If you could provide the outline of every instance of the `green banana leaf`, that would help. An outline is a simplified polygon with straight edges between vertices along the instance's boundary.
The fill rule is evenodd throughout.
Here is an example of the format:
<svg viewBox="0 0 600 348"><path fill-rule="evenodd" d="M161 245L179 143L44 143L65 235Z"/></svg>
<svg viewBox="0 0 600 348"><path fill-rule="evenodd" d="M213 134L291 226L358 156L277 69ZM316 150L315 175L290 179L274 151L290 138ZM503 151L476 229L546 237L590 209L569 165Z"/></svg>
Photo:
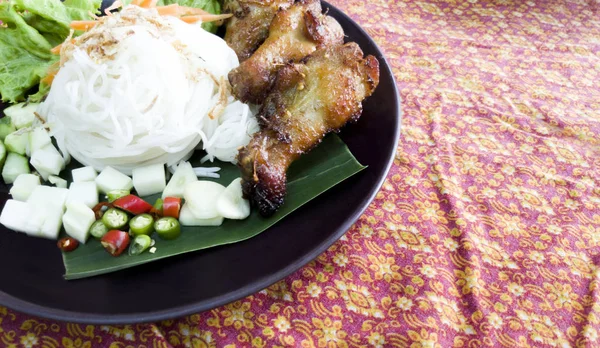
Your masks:
<svg viewBox="0 0 600 348"><path fill-rule="evenodd" d="M118 257L112 257L106 252L98 241L92 238L84 245L69 253L63 253L63 259L66 271L64 278L69 280L89 277L112 272L185 253L242 241L258 235L298 208L332 187L365 168L354 157L346 146L337 135L331 134L325 138L320 145L294 163L288 172L288 191L285 204L272 216L268 218L261 217L256 210L245 220L227 220L219 227L182 227L182 235L176 240L164 241L154 237L156 250L154 254L148 252L135 256L131 256L125 253ZM215 163L222 168L219 179L213 180L226 186L240 175L237 167L228 163ZM143 197L151 203L160 195Z"/></svg>

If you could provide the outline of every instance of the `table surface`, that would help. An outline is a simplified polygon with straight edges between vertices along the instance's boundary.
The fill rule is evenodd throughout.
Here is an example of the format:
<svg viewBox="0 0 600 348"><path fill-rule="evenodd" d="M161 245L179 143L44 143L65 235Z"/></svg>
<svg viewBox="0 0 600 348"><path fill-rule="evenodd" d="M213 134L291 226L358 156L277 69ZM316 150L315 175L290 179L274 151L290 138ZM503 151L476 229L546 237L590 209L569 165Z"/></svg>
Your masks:
<svg viewBox="0 0 600 348"><path fill-rule="evenodd" d="M123 326L99 326L58 323L17 313L0 306L0 347L167 347L171 346L246 347L298 346L309 347L386 346L436 347L463 346L599 346L600 321L600 85L600 6L598 1L530 1L508 0L482 1L335 0L331 1L364 27L384 50L395 74L403 102L403 128L397 155L386 183L371 206L345 236L320 257L286 279L254 295L212 311L160 323Z"/></svg>

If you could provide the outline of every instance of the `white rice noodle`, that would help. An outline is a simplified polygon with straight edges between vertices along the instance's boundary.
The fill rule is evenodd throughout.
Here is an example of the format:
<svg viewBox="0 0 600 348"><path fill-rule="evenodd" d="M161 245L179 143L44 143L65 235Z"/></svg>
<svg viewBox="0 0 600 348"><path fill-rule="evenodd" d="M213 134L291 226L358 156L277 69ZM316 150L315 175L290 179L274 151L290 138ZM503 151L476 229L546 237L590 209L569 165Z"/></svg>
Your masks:
<svg viewBox="0 0 600 348"><path fill-rule="evenodd" d="M119 23L118 18L111 18L110 24L100 25L85 35L91 35L92 31L105 30L118 41L116 52L111 58L100 59L92 54L89 46L93 40L84 41L74 48L54 79L50 93L38 111L47 122L62 153L98 170L111 166L127 174L134 168L148 164L161 163L171 166L188 159L197 147L207 151L206 159L234 162L238 147L246 145L258 127L254 114L247 105L228 97L223 112L213 119L208 115L213 110L218 110L220 81L226 81L228 72L239 65L236 55L220 38L205 31L198 25L187 24L175 18L164 18L156 16L162 24L160 31L154 24L143 21L139 24Z"/></svg>

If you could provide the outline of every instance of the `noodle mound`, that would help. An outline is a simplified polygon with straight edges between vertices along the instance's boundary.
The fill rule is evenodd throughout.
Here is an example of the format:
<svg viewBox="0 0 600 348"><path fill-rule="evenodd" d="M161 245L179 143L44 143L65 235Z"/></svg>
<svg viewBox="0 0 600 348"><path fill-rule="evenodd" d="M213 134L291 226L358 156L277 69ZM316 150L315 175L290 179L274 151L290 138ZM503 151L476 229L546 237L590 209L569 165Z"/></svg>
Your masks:
<svg viewBox="0 0 600 348"><path fill-rule="evenodd" d="M98 170L111 166L127 174L134 168L148 164L161 163L171 166L188 158L200 144L207 153L207 158L234 162L238 147L246 145L258 127L255 117L247 105L232 99L226 73L239 65L236 55L221 38L205 31L197 24L187 24L173 17L161 17L156 11L129 6L117 14L100 19L100 23L88 32L75 39L66 41L61 50L61 67L53 82L49 95L38 111L45 120L65 157L71 156L83 164L92 166Z"/></svg>

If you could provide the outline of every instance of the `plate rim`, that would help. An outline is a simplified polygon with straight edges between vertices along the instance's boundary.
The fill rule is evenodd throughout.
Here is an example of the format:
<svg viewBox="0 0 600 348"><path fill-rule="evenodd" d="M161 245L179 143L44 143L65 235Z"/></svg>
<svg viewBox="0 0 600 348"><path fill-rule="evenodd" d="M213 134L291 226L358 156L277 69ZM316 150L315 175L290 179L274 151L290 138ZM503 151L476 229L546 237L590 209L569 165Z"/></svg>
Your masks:
<svg viewBox="0 0 600 348"><path fill-rule="evenodd" d="M386 67L386 73L392 80L392 92L396 95L397 111L395 117L397 121L394 131L393 147L390 147L385 169L361 204L357 206L340 227L326 239L300 258L278 271L257 279L245 286L227 293L217 298L203 300L193 303L156 311L122 314L115 314L85 313L43 306L17 298L0 290L0 305L21 313L55 321L83 324L113 325L126 324L148 323L177 318L206 311L227 304L256 293L289 276L319 256L344 235L361 216L375 198L387 178L396 154L400 137L402 121L402 100L398 90L398 86L390 65L381 48L362 26L355 21L342 10L326 1L322 0L323 7L335 9L343 19L355 27L376 49L379 56L377 58L385 64L379 64Z"/></svg>

